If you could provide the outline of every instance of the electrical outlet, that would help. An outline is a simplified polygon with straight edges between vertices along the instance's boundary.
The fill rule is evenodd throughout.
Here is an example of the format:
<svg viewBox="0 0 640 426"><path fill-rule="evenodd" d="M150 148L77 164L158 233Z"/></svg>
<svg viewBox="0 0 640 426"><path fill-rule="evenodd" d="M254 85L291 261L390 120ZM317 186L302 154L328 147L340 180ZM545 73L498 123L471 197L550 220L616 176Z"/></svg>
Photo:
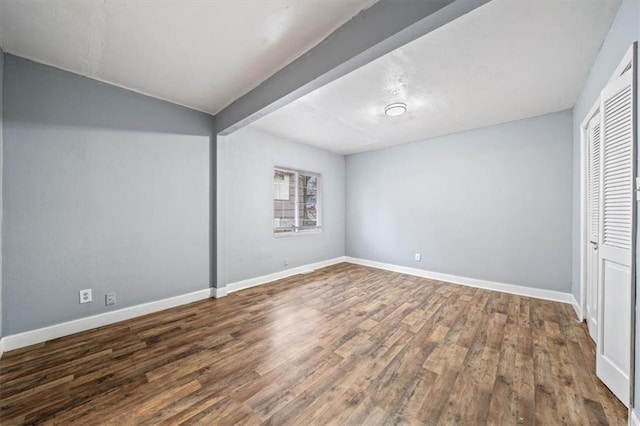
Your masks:
<svg viewBox="0 0 640 426"><path fill-rule="evenodd" d="M79 303L82 304L92 302L92 290L90 289L79 290Z"/></svg>
<svg viewBox="0 0 640 426"><path fill-rule="evenodd" d="M289 260L285 258L284 261L284 265L286 268L289 264L288 261Z"/></svg>
<svg viewBox="0 0 640 426"><path fill-rule="evenodd" d="M106 306L115 305L116 303L116 293L114 292L110 293L107 293L105 296L105 304Z"/></svg>
<svg viewBox="0 0 640 426"><path fill-rule="evenodd" d="M421 254L419 253L415 253L414 259L416 262L420 262L421 260Z"/></svg>

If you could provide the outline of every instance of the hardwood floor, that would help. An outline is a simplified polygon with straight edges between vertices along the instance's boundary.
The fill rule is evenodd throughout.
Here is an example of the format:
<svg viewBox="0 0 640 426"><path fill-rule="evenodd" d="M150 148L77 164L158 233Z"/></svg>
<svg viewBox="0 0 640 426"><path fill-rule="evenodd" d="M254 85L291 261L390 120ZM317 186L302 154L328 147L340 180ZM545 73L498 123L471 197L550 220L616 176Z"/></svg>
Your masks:
<svg viewBox="0 0 640 426"><path fill-rule="evenodd" d="M626 424L626 409L595 377L595 350L584 326L578 323L570 305L476 289L342 263L307 275L300 275L218 299L211 299L7 353L0 359L0 424L31 423L58 424L310 424L501 424Z"/></svg>

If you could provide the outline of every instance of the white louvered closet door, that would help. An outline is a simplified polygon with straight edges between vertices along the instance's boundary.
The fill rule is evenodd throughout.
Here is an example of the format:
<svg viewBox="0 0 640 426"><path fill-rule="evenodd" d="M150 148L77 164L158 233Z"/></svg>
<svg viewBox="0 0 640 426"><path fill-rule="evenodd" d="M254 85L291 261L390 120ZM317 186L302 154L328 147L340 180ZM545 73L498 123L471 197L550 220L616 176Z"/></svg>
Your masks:
<svg viewBox="0 0 640 426"><path fill-rule="evenodd" d="M597 338L598 272L599 210L600 175L600 124L600 114L598 109L587 125L587 162L586 166L587 176L587 237L588 241L586 251L586 310L585 314L590 335L595 342Z"/></svg>
<svg viewBox="0 0 640 426"><path fill-rule="evenodd" d="M596 374L626 406L630 404L630 359L632 292L632 270L634 213L633 180L635 156L634 139L634 66L609 83L601 93L600 115L601 119L601 180L599 206L599 255L598 270L599 276L597 352L596 359Z"/></svg>

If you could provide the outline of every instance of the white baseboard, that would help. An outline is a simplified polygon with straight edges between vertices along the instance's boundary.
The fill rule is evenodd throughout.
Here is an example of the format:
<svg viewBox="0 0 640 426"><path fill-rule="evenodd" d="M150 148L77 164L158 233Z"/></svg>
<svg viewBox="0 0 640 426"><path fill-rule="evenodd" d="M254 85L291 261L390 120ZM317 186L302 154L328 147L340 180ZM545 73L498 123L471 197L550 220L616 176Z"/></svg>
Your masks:
<svg viewBox="0 0 640 426"><path fill-rule="evenodd" d="M71 321L17 334L5 336L0 343L3 347L3 351L9 351L95 328L111 324L178 306L209 298L211 297L213 289L209 288L194 292L157 301L142 304Z"/></svg>
<svg viewBox="0 0 640 426"><path fill-rule="evenodd" d="M9 351L84 331L167 309L205 299L210 297L219 298L226 296L227 294L302 273L310 272L316 269L346 261L344 256L328 260L306 265L267 275L229 284L225 287L207 289L158 301L147 303L96 315L17 334L6 336L0 340L0 357L3 351Z"/></svg>
<svg viewBox="0 0 640 426"><path fill-rule="evenodd" d="M305 265L289 269L266 275L258 277L235 282L226 285L226 293L231 293L245 289L261 285L302 273L307 273L320 268L344 262L346 261L346 257L342 256L336 258Z"/></svg>
<svg viewBox="0 0 640 426"><path fill-rule="evenodd" d="M572 304L580 318L579 306L571 294L551 290L547 290L482 280L428 271L425 270L344 256L305 265L258 277L227 284L226 287L213 288L121 309L17 334L6 336L0 340L0 357L3 352L24 347L133 318L212 297L219 298L231 293L303 273L307 273L320 268L344 262L362 265L386 270L474 287Z"/></svg>
<svg viewBox="0 0 640 426"><path fill-rule="evenodd" d="M573 294L571 294L571 303L576 314L579 322L582 322L584 319L580 305Z"/></svg>
<svg viewBox="0 0 640 426"><path fill-rule="evenodd" d="M640 419L638 415L635 410L630 410L629 422L629 426L640 426Z"/></svg>
<svg viewBox="0 0 640 426"><path fill-rule="evenodd" d="M401 273L468 286L535 298L571 304L572 294L552 290L548 290L483 280L440 273L414 268L355 258L347 256L345 260L347 262Z"/></svg>
<svg viewBox="0 0 640 426"><path fill-rule="evenodd" d="M215 298L219 298L227 296L227 289L226 287L222 287L220 288L212 288L211 291L211 297Z"/></svg>

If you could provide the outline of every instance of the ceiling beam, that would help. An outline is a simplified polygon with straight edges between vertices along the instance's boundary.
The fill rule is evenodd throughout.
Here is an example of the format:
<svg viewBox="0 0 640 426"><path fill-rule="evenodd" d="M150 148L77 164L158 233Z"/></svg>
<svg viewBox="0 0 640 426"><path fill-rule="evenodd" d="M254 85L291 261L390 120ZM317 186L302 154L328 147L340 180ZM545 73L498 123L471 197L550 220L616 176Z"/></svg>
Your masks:
<svg viewBox="0 0 640 426"><path fill-rule="evenodd" d="M362 66L446 24L488 2L489 0L380 0L371 7L362 11L310 50L277 72L251 91L236 100L217 114L217 123L219 134L226 135L247 125L265 115Z"/></svg>

